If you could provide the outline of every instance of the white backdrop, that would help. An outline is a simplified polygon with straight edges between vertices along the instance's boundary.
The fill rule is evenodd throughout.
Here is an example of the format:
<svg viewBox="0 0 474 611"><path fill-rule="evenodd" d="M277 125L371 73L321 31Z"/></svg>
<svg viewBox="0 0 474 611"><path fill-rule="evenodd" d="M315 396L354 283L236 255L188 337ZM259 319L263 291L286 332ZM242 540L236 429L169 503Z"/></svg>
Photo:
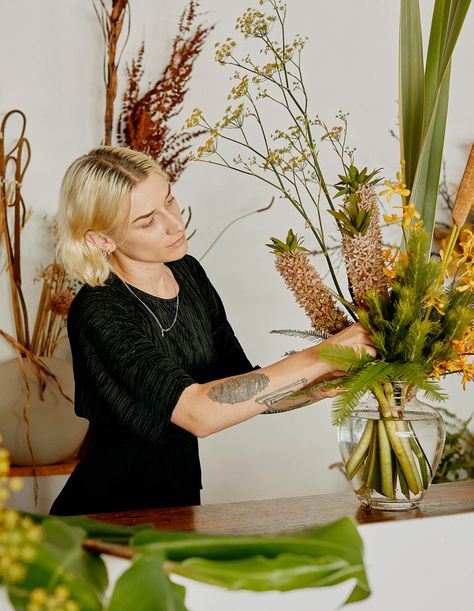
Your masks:
<svg viewBox="0 0 474 611"><path fill-rule="evenodd" d="M1 66L0 117L13 108L24 110L28 119L27 134L32 147L32 158L22 193L35 214L23 234L24 287L32 318L40 288L30 280L38 269L50 261L51 245L44 216L54 214L60 180L67 166L76 157L100 143L103 133L102 37L90 0L0 0ZM399 3L394 0L289 0L288 34L297 32L310 37L304 53L303 68L314 111L331 124L339 108L350 113L350 144L357 147L356 162L371 167L383 167L385 175L393 177L398 165L398 143L388 132L397 125L397 60ZM258 418L200 441L204 480L204 503L322 493L344 489L343 477L327 466L339 459L335 431L330 423L330 403L326 401L292 413ZM263 366L279 359L285 351L305 346L292 339L268 334L278 328L307 328L306 320L273 267L273 259L265 245L271 235L284 237L289 227L302 234L303 224L287 202L277 198L271 211L250 217L232 226L202 262L225 303L229 319L251 362ZM190 242L190 253L199 258L227 222L268 203L273 192L261 182L218 168L196 162L187 169L174 190L180 202L193 208L193 225L198 231ZM257 6L256 0L202 0L207 22L217 25L197 62L178 127L197 105L213 121L220 118L225 107L231 71L213 61L213 43L235 34L234 20L248 5ZM445 153L449 180L455 185L460 179L470 144L474 138L474 76L471 65L474 54L474 8L469 14L455 56ZM124 60L134 57L141 40L145 38L145 81L156 79L168 56L184 0L131 0L132 29ZM449 406L462 416L474 411L472 388L463 393L457 380L449 380ZM13 330L5 277L0 280L0 328ZM335 159L322 157L330 182L335 176ZM432 0L421 1L425 26L430 18ZM5 345L0 345L0 362L12 356ZM123 62L120 69L121 91L125 82Z"/></svg>

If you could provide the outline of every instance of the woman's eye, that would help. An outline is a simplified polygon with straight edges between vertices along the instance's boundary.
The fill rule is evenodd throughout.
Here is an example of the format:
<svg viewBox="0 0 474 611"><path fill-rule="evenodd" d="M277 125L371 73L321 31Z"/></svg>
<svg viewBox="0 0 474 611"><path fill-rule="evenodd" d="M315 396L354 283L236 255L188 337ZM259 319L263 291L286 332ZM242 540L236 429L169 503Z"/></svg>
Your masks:
<svg viewBox="0 0 474 611"><path fill-rule="evenodd" d="M169 200L167 200L167 205L170 205L174 203L175 199L176 198L172 195L171 195Z"/></svg>
<svg viewBox="0 0 474 611"><path fill-rule="evenodd" d="M154 220L154 216L153 215L150 219L150 221L143 226L145 227L149 227L153 224Z"/></svg>

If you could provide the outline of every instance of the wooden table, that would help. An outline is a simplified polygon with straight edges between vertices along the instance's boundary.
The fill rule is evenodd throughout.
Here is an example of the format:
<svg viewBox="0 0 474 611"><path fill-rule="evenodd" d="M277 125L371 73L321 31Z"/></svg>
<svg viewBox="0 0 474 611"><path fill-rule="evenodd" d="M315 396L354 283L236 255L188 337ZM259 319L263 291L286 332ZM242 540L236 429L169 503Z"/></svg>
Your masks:
<svg viewBox="0 0 474 611"><path fill-rule="evenodd" d="M359 503L353 492L253 501L174 508L119 512L89 515L90 518L123 525L132 525L151 523L161 530L224 534L267 534L297 529L316 524L323 524L347 515L353 516L359 524L400 520L474 512L474 480L464 482L439 484L431 486L419 508L400 512L361 509Z"/></svg>

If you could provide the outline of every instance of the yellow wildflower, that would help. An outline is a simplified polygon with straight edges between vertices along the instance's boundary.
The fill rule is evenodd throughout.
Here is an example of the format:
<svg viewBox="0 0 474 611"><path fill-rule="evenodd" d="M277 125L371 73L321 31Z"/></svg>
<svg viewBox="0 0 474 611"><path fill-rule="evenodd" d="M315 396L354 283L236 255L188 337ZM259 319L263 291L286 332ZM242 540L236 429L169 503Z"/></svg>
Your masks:
<svg viewBox="0 0 474 611"><path fill-rule="evenodd" d="M183 126L183 129L190 129L199 125L201 119L203 115L203 111L197 108L194 108L191 115L190 116L185 122Z"/></svg>
<svg viewBox="0 0 474 611"><path fill-rule="evenodd" d="M467 290L471 290L474 291L474 277L471 277L467 275L462 277L461 277L459 281L463 283L455 288L460 292L463 292Z"/></svg>
<svg viewBox="0 0 474 611"><path fill-rule="evenodd" d="M10 489L13 491L18 491L22 489L23 487L23 480L19 477L13 477L15 478L10 478L10 483L9 481Z"/></svg>
<svg viewBox="0 0 474 611"><path fill-rule="evenodd" d="M217 128L222 129L230 127L233 128L237 128L242 126L244 117L244 104L240 103L234 110L230 105L226 109L226 113L220 122L216 126Z"/></svg>
<svg viewBox="0 0 474 611"><path fill-rule="evenodd" d="M328 139L335 140L339 140L340 136L343 131L343 127L341 126L336 126L329 130L321 137L321 141Z"/></svg>
<svg viewBox="0 0 474 611"><path fill-rule="evenodd" d="M385 180L384 185L388 188L379 192L379 196L386 196L387 202L390 202L394 195L397 194L403 197L409 196L410 191L402 181L402 171L397 171L396 178L397 182L393 181Z"/></svg>
<svg viewBox="0 0 474 611"><path fill-rule="evenodd" d="M441 316L445 316L445 312L443 310L444 305L445 305L440 299L436 297L432 297L432 298L428 300L425 304L425 308L434 308Z"/></svg>
<svg viewBox="0 0 474 611"><path fill-rule="evenodd" d="M228 37L224 43L215 43L215 57L216 61L222 64L226 63L228 57L232 56L233 49L236 45L235 41L232 38Z"/></svg>
<svg viewBox="0 0 474 611"><path fill-rule="evenodd" d="M395 213L390 214L392 215L383 214L383 218L385 222L390 224L395 223L401 225L402 219L400 216Z"/></svg>
<svg viewBox="0 0 474 611"><path fill-rule="evenodd" d="M268 34L277 17L272 15L268 16L257 9L248 8L240 18L239 16L236 22L236 29L239 29L245 38L252 37L260 38Z"/></svg>
<svg viewBox="0 0 474 611"><path fill-rule="evenodd" d="M248 88L248 75L244 75L239 83L232 88L230 93L227 99L237 99L243 96L247 92Z"/></svg>
<svg viewBox="0 0 474 611"><path fill-rule="evenodd" d="M402 217L402 226L406 229L414 230L422 227L423 223L423 220L414 221L414 219L420 219L421 214L417 211L413 202L405 204L400 205L402 206L395 206L395 208L400 208L403 210Z"/></svg>

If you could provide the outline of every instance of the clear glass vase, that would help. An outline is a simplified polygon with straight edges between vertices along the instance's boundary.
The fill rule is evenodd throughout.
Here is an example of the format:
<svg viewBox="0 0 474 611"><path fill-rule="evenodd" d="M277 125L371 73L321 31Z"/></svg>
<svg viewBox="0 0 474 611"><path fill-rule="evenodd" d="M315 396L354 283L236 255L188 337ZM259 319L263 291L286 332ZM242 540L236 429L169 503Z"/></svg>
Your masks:
<svg viewBox="0 0 474 611"><path fill-rule="evenodd" d="M442 454L445 438L445 426L441 415L431 406L416 398L416 390L400 382L389 382L380 386L374 394L368 393L345 421L338 426L338 441L346 473L362 506L385 510L402 510L418 507L435 474Z"/></svg>

